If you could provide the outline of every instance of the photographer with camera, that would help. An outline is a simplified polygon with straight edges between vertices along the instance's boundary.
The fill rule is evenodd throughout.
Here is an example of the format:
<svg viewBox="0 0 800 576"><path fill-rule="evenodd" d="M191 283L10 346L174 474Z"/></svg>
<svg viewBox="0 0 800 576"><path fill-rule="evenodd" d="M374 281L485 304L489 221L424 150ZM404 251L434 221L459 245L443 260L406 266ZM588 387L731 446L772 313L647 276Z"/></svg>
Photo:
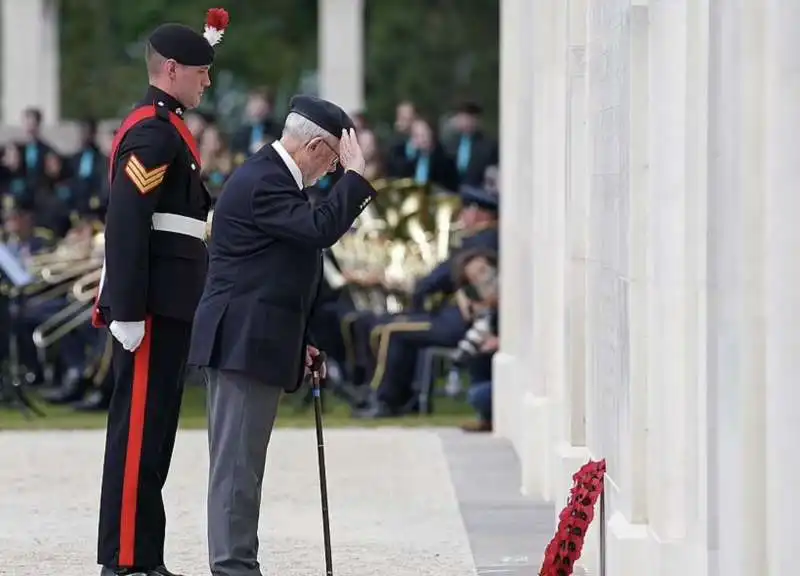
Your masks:
<svg viewBox="0 0 800 576"><path fill-rule="evenodd" d="M498 284L498 260L496 252L483 249L476 249L464 253L458 260L455 271L457 291L456 297L460 311L465 320L471 322L471 326L457 346L452 358L454 368L468 370L471 384L468 394L468 401L477 412L478 420L464 425L462 429L472 432L487 432L492 430L492 357L499 347L498 308L499 289Z"/></svg>
<svg viewBox="0 0 800 576"><path fill-rule="evenodd" d="M453 272L460 256L473 249L486 248L498 250L498 224L499 197L496 191L465 187L459 191L462 203L459 216L463 234L460 248L448 258L439 264L427 275L418 279L415 285L409 309L398 315L367 317L353 328L354 339L364 351L362 363L371 377L371 389L375 391L364 409L355 411L354 416L361 418L381 418L398 416L419 409L419 395L415 389L415 371L421 365L419 353L430 347L453 348L468 330L472 320L466 320L453 299L456 289ZM438 307L426 310L425 301L438 294L443 296ZM377 333L377 349L372 363L371 344Z"/></svg>

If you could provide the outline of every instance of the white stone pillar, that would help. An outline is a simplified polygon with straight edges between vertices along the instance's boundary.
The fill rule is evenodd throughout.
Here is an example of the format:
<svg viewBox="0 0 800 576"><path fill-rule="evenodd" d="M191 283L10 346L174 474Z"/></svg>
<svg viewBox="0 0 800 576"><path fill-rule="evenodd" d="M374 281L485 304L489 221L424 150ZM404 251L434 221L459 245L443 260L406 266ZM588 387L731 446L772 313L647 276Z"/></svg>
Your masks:
<svg viewBox="0 0 800 576"><path fill-rule="evenodd" d="M648 572L652 555L645 522L645 466L647 423L647 259L649 188L648 169L649 55L648 13L646 6L618 0L590 2L588 54L589 70L589 139L591 148L589 218L591 231L588 257L589 275L587 295L587 443L593 456L607 458L606 506L607 532L606 549L607 573L624 576ZM598 567L587 560L587 566L596 574Z"/></svg>
<svg viewBox="0 0 800 576"><path fill-rule="evenodd" d="M649 17L647 5L637 3L630 7L627 57L629 62L627 83L628 107L626 118L627 134L627 175L628 189L622 192L627 195L628 217L620 233L627 258L627 344L628 356L621 359L627 366L627 410L621 410L618 440L620 459L607 483L608 505L607 573L626 576L653 572L653 552L647 529L647 497L646 484L648 409L648 219L650 199L649 186ZM595 416L602 419L602 412Z"/></svg>
<svg viewBox="0 0 800 576"><path fill-rule="evenodd" d="M655 0L650 3L650 159L650 215L648 347L648 421L647 511L651 529L658 540L673 545L660 551L662 574L679 574L685 567L683 546L687 531L686 508L688 487L686 454L688 438L687 389L687 252L686 141L687 47L686 36L687 0Z"/></svg>
<svg viewBox="0 0 800 576"><path fill-rule="evenodd" d="M44 124L56 124L60 119L59 45L58 24L58 0L2 0L0 7L0 36L2 44L2 105L3 123L9 125L20 125L22 112L29 107L38 107L42 111Z"/></svg>
<svg viewBox="0 0 800 576"><path fill-rule="evenodd" d="M624 471L623 482L630 492L623 511L630 524L641 524L646 521L647 513L645 473L647 462L648 352L647 348L648 332L647 318L648 302L648 244L649 240L648 217L650 206L649 184L650 142L649 125L650 98L649 31L649 13L646 4L633 4L630 10L630 43L628 56L630 61L628 130L628 179L629 228L627 245L629 282L628 304L629 340L628 376L630 389L629 438L622 438L628 445L630 456Z"/></svg>
<svg viewBox="0 0 800 576"><path fill-rule="evenodd" d="M536 466L521 449L525 427L530 425L525 418L525 395L531 380L530 363L526 355L526 340L532 302L531 285L533 273L530 268L531 191L533 178L531 125L533 106L533 75L527 54L531 15L531 3L524 0L500 0L501 33L500 38L500 176L502 195L500 217L501 268L500 273L500 305L501 347L493 361L493 416L495 433L512 441L519 456L523 470L530 470Z"/></svg>
<svg viewBox="0 0 800 576"><path fill-rule="evenodd" d="M564 375L562 435L559 439L555 483L556 501L562 501L571 486L571 475L591 456L586 444L586 383L587 369L586 346L586 320L588 237L589 167L587 117L587 71L586 56L588 0L565 0L567 37L566 60L567 65L566 110L565 206L566 210L565 233L566 242L565 323Z"/></svg>
<svg viewBox="0 0 800 576"><path fill-rule="evenodd" d="M707 576L708 563L707 542L707 447L708 443L707 392L707 294L708 174L709 152L708 144L709 84L709 0L695 0L687 4L687 65L686 154L687 296L687 322L686 333L687 355L687 389L686 393L687 427L687 481L689 485L687 496L687 553L684 571L687 576Z"/></svg>
<svg viewBox="0 0 800 576"><path fill-rule="evenodd" d="M318 33L319 90L320 96L337 104L349 113L362 110L365 104L364 95L364 0L319 0Z"/></svg>
<svg viewBox="0 0 800 576"><path fill-rule="evenodd" d="M561 434L561 405L564 365L564 325L565 197L566 95L566 13L564 0L543 0L533 3L533 16L529 24L531 30L534 85L534 115L530 131L533 142L533 200L531 249L533 257L529 261L533 274L533 286L532 335L526 342L532 370L532 387L527 398L529 427L525 445L536 465L529 475L523 475L523 488L529 493L548 499L553 498L554 462L556 440Z"/></svg>
<svg viewBox="0 0 800 576"><path fill-rule="evenodd" d="M800 3L783 0L764 0L766 10L765 107L767 142L765 149L766 239L766 432L768 561L761 574L780 575L796 572L798 547L797 520L800 515L800 501L794 495L800 471L797 461L797 443L800 438L800 418L796 412L800 402L800 281L798 258L800 251L800 195L798 191L798 172L800 165L800 47L797 32L800 27Z"/></svg>
<svg viewBox="0 0 800 576"><path fill-rule="evenodd" d="M763 166L764 158L763 105L764 65L763 6L745 2L732 4L724 0L711 0L709 87L709 149L715 152L709 157L708 216L708 520L709 575L714 576L742 576L757 573L781 573L765 570L764 475L764 405L763 260L764 219Z"/></svg>

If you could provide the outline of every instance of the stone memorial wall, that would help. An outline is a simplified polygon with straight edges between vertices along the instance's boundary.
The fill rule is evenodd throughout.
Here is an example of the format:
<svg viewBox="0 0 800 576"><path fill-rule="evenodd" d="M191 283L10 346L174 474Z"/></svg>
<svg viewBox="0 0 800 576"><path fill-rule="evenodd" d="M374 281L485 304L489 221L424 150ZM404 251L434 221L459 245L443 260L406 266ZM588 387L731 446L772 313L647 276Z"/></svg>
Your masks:
<svg viewBox="0 0 800 576"><path fill-rule="evenodd" d="M502 254L501 351L495 356L495 431L513 442L521 461L523 492L564 505L574 471L590 458L607 460L606 575L712 576L781 575L793 572L798 505L790 495L798 471L792 449L800 436L800 418L793 414L800 398L800 264L798 169L800 165L800 59L795 32L800 26L800 3L777 0L750 3L706 0L501 0L501 232ZM599 573L598 516L583 556L584 565L593 575Z"/></svg>

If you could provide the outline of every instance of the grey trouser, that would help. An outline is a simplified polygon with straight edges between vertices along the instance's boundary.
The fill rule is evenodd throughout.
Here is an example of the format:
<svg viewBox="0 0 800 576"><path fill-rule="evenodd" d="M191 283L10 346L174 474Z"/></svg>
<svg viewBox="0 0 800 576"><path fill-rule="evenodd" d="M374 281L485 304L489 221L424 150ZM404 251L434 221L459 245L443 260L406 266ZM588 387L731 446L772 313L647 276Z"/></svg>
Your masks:
<svg viewBox="0 0 800 576"><path fill-rule="evenodd" d="M209 560L211 572L214 576L262 576L257 557L259 544L257 532L267 448L277 411L282 390L265 384L241 373L206 368L209 454L210 458L208 497L207 504Z"/></svg>

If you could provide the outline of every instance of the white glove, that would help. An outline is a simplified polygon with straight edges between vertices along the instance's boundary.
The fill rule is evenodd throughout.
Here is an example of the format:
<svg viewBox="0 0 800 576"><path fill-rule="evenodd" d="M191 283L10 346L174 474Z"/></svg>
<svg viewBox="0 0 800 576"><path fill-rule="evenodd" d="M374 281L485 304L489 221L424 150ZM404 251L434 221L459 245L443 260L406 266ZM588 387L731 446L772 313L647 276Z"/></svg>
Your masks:
<svg viewBox="0 0 800 576"><path fill-rule="evenodd" d="M133 352L140 346L145 334L145 321L131 322L126 322L112 321L109 327L111 333L121 344L126 351Z"/></svg>

